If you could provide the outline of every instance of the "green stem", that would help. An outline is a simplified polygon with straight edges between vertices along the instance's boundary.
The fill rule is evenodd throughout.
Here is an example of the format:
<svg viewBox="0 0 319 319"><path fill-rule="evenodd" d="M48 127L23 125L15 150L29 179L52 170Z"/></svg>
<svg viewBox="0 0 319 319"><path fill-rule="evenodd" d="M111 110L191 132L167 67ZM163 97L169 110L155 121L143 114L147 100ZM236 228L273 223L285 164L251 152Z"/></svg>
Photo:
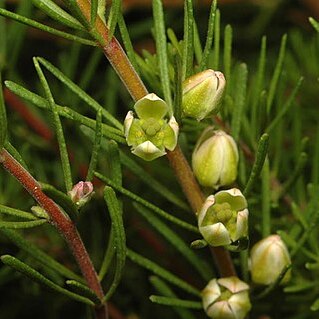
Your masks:
<svg viewBox="0 0 319 319"><path fill-rule="evenodd" d="M140 78L130 62L127 56L118 41L113 36L110 40L108 37L109 32L107 27L98 16L96 19L95 26L91 33L97 40L104 53L135 101L145 96L148 92ZM195 179L192 171L184 155L179 146L177 146L175 150L171 152L168 152L167 157L186 196L194 212L197 213L204 201L204 197L198 184ZM223 277L236 275L233 263L229 252L222 248L218 247L211 250L220 273ZM91 7L89 0L77 0L77 3L87 21L90 21Z"/></svg>
<svg viewBox="0 0 319 319"><path fill-rule="evenodd" d="M48 214L49 215L51 224L55 226L68 243L69 247L77 262L83 275L86 280L89 287L95 292L98 297L102 300L104 294L97 276L95 269L78 232L73 222L62 212L60 208L53 200L43 193L41 186L20 163L15 160L4 148L0 152L0 163L10 174L16 178L19 182ZM107 318L107 309L105 304L102 307L95 310L99 319Z"/></svg>

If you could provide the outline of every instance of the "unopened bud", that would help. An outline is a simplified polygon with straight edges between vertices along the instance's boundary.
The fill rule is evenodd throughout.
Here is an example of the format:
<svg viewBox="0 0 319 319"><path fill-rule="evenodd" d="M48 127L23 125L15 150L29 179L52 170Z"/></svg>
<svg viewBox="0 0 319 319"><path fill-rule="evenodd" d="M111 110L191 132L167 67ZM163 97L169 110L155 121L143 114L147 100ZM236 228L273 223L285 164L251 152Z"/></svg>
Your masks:
<svg viewBox="0 0 319 319"><path fill-rule="evenodd" d="M249 286L238 278L233 276L234 277L229 277L211 280L202 292L202 301L205 312L210 318L217 319L244 319L247 314L251 309L251 305L249 297Z"/></svg>
<svg viewBox="0 0 319 319"><path fill-rule="evenodd" d="M93 184L90 182L86 181L86 182L81 181L79 182L73 186L72 190L68 192L68 194L73 202L79 207L81 207L88 202L91 198L93 194Z"/></svg>
<svg viewBox="0 0 319 319"><path fill-rule="evenodd" d="M259 284L268 285L276 281L284 269L291 264L290 256L287 248L285 244L282 240L279 235L271 235L258 242L254 245L251 251L251 273L253 282ZM281 281L281 284L286 284L290 280L291 276L291 270L289 269Z"/></svg>
<svg viewBox="0 0 319 319"><path fill-rule="evenodd" d="M205 240L212 246L225 246L230 249L241 246L241 242L246 242L248 245L248 216L247 201L239 189L233 188L234 189L224 190L219 192L214 195L209 196L204 203L198 215L198 224L199 230Z"/></svg>
<svg viewBox="0 0 319 319"><path fill-rule="evenodd" d="M161 99L152 92L136 102L134 108L138 118L135 118L133 111L129 111L124 122L124 128L127 144L132 147L132 153L148 161L150 161L166 154L166 149L172 151L175 149L177 142L179 129L178 124L173 116L169 119L167 118L168 108L166 102Z"/></svg>
<svg viewBox="0 0 319 319"><path fill-rule="evenodd" d="M186 79L183 83L183 88L182 109L183 115L197 119L199 121L208 116L212 114L216 114L219 110L225 87L226 83L223 73L209 69L194 75Z"/></svg>
<svg viewBox="0 0 319 319"><path fill-rule="evenodd" d="M231 184L235 181L237 176L238 156L238 151L236 143L231 136L220 130L214 130L211 126L203 132L196 145L192 157L192 165L194 173L198 181L202 186L211 187L216 189L222 186L226 186Z"/></svg>

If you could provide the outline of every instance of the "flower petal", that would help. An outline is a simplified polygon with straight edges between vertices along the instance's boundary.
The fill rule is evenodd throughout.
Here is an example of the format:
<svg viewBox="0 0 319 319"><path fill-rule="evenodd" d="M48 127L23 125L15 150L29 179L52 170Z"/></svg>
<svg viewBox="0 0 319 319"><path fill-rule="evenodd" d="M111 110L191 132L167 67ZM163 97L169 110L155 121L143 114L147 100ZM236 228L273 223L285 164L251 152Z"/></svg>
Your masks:
<svg viewBox="0 0 319 319"><path fill-rule="evenodd" d="M202 292L202 301L204 310L208 309L210 305L214 303L219 297L221 293L219 285L217 284L217 280L212 278Z"/></svg>
<svg viewBox="0 0 319 319"><path fill-rule="evenodd" d="M233 210L239 211L243 210L248 207L247 206L247 202L244 196L239 189L235 188L231 188L233 189L225 190L221 191L215 194L216 203L222 203L226 202L230 204Z"/></svg>
<svg viewBox="0 0 319 319"><path fill-rule="evenodd" d="M166 102L153 93L150 93L145 96L139 100L135 103L134 108L137 114L140 119L145 119L149 118L162 119L166 114L168 110L168 107Z"/></svg>
<svg viewBox="0 0 319 319"><path fill-rule="evenodd" d="M232 242L231 241L228 230L226 228L221 222L206 226L203 227L199 226L200 233L201 233L204 239L212 246L223 246L228 245Z"/></svg>
<svg viewBox="0 0 319 319"><path fill-rule="evenodd" d="M166 154L166 152L156 147L152 142L148 141L147 141L143 143L137 146L137 147L133 149L132 153L138 156L147 161L151 161L157 158Z"/></svg>

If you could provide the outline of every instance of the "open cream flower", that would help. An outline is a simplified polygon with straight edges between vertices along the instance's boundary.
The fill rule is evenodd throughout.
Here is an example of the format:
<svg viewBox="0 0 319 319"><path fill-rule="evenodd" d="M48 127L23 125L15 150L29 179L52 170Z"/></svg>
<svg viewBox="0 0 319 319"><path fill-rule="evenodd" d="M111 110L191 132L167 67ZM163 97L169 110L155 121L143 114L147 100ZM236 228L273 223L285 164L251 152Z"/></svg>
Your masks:
<svg viewBox="0 0 319 319"><path fill-rule="evenodd" d="M148 161L150 161L166 154L166 149L172 151L175 149L177 143L179 127L173 115L170 119L167 119L168 109L167 103L153 93L147 95L135 103L134 109L138 117L136 119L133 112L129 110L124 122L124 131L126 139L128 145L132 147L132 153Z"/></svg>
<svg viewBox="0 0 319 319"><path fill-rule="evenodd" d="M210 195L206 200L198 215L198 222L199 230L206 241L212 246L226 246L230 249L242 249L247 247L239 247L247 245L248 241L248 216L247 201L239 189L233 188L232 189L220 191L214 195Z"/></svg>
<svg viewBox="0 0 319 319"><path fill-rule="evenodd" d="M247 314L251 309L251 305L249 297L249 286L238 278L233 276L234 277L229 277L211 280L202 292L202 301L204 310L209 317L215 319L244 319Z"/></svg>

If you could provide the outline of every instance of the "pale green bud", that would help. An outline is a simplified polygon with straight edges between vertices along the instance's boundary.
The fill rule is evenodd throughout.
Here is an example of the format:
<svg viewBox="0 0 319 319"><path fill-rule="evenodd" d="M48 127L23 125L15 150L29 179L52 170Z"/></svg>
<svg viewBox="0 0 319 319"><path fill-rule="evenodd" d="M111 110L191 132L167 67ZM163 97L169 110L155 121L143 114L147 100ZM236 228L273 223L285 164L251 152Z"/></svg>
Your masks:
<svg viewBox="0 0 319 319"><path fill-rule="evenodd" d="M235 181L237 176L238 156L238 151L237 146L234 140L231 136L220 130L215 130L211 127L208 127L202 134L197 143L193 152L192 159L192 165L194 173L198 181L202 186L211 187L216 189L222 186L226 186L231 184Z"/></svg>
<svg viewBox="0 0 319 319"><path fill-rule="evenodd" d="M239 247L244 244L248 245L248 216L247 201L239 189L233 188L234 189L224 190L219 192L214 195L211 195L207 198L198 214L198 224L199 230L204 239L212 246L225 246L230 249L243 248L247 247Z"/></svg>
<svg viewBox="0 0 319 319"><path fill-rule="evenodd" d="M199 121L208 116L212 114L217 114L219 110L225 87L226 83L223 73L209 69L194 75L186 79L183 83L183 87L182 110L184 116L192 117Z"/></svg>
<svg viewBox="0 0 319 319"><path fill-rule="evenodd" d="M134 109L138 117L136 119L133 112L129 110L124 122L124 131L126 139L128 145L132 147L132 153L148 161L150 161L166 154L166 149L172 151L175 149L177 142L179 128L174 116L167 120L168 107L165 101L161 99L153 93L147 95L135 103Z"/></svg>
<svg viewBox="0 0 319 319"><path fill-rule="evenodd" d="M211 280L202 292L202 301L204 310L209 317L215 319L244 319L250 310L251 309L251 305L249 297L249 286L237 277L233 276L234 277L228 277Z"/></svg>
<svg viewBox="0 0 319 319"><path fill-rule="evenodd" d="M281 273L285 268L291 264L290 256L287 248L285 244L282 240L279 235L272 235L267 237L256 243L253 247L251 251L251 257L250 261L252 280L254 283L259 284L268 285L276 281ZM281 281L281 284L286 284L290 280L291 276L291 270L289 269Z"/></svg>

